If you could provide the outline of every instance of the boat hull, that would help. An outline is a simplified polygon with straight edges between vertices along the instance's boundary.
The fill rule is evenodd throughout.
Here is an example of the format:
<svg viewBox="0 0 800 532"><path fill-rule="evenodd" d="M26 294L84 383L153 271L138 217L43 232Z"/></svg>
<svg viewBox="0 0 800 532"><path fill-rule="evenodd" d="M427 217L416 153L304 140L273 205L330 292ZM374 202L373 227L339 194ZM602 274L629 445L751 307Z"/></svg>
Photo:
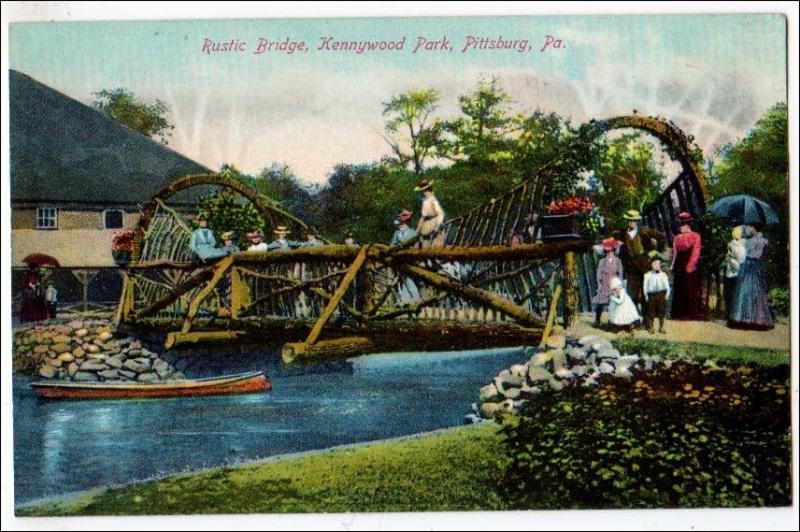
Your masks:
<svg viewBox="0 0 800 532"><path fill-rule="evenodd" d="M217 378L175 381L164 383L143 384L139 383L72 383L36 382L31 384L39 397L54 399L128 399L151 398L205 396L231 394L244 394L265 392L271 389L271 383L263 373L259 372Z"/></svg>

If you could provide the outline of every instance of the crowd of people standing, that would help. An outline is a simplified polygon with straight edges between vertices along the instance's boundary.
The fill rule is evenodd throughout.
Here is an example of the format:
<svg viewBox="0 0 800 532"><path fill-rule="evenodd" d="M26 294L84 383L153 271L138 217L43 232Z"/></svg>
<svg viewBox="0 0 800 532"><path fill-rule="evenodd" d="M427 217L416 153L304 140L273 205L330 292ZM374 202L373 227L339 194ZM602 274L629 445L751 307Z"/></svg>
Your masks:
<svg viewBox="0 0 800 532"><path fill-rule="evenodd" d="M593 300L595 307L595 326L600 326L603 311L607 310L609 323L617 329L632 332L639 325L655 333L655 322L659 321L659 333L665 333L664 320L670 307L669 317L674 320L702 321L707 319L707 308L700 265L703 244L701 235L694 227L695 219L690 212L681 212L677 219L668 263L671 277L661 269L666 250L666 235L652 229L640 227L641 216L636 210L630 210L623 215L628 224L627 229L603 240L600 247L604 255L597 267L597 290ZM762 233L760 224L734 227L725 259L721 266L727 323L730 327L758 330L766 330L774 327L774 317L769 305L767 285L763 273L762 262L768 247L768 241Z"/></svg>

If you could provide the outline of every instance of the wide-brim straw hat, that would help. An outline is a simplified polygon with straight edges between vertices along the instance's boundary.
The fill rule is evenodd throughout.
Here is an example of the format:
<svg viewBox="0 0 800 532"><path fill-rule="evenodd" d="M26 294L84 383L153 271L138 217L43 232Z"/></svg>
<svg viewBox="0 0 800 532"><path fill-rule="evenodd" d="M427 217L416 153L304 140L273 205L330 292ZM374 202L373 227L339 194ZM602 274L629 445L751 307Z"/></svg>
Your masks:
<svg viewBox="0 0 800 532"><path fill-rule="evenodd" d="M629 209L631 210L626 211L624 215L623 216L624 219L629 220L639 221L643 218L642 217L639 211L634 209Z"/></svg>
<svg viewBox="0 0 800 532"><path fill-rule="evenodd" d="M682 212L678 215L679 220L683 223L688 223L694 221L694 217L693 216L690 212L686 211Z"/></svg>
<svg viewBox="0 0 800 532"><path fill-rule="evenodd" d="M601 246L603 251L609 251L616 250L620 243L614 238L606 238L601 242Z"/></svg>
<svg viewBox="0 0 800 532"><path fill-rule="evenodd" d="M256 238L254 237L262 238L263 234L258 230L253 230L246 233L246 237L249 239Z"/></svg>
<svg viewBox="0 0 800 532"><path fill-rule="evenodd" d="M195 221L199 222L200 221L207 221L208 219L206 215L202 213L200 213L195 217Z"/></svg>
<svg viewBox="0 0 800 532"><path fill-rule="evenodd" d="M658 251L654 250L653 250L648 253L648 256L651 261L658 260L662 260L662 256L661 255Z"/></svg>
<svg viewBox="0 0 800 532"><path fill-rule="evenodd" d="M406 222L410 220L412 218L413 214L409 211L405 209L398 214L396 218L398 222Z"/></svg>
<svg viewBox="0 0 800 532"><path fill-rule="evenodd" d="M221 239L224 240L233 240L235 233L234 231L226 231L221 234Z"/></svg>
<svg viewBox="0 0 800 532"><path fill-rule="evenodd" d="M431 190L433 186L434 182L433 180L427 181L429 180L424 180L420 182L419 182L417 186L415 186L414 191L417 192L421 192L427 190Z"/></svg>
<svg viewBox="0 0 800 532"><path fill-rule="evenodd" d="M286 227L287 226L279 225L273 231L274 234L280 236L285 236L290 234L291 230Z"/></svg>

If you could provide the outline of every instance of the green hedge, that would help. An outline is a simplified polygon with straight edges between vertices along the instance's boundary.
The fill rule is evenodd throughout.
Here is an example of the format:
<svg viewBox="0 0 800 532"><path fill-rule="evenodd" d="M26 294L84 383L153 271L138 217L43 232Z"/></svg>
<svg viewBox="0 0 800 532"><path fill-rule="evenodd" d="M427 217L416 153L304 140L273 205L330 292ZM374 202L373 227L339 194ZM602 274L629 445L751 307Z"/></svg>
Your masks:
<svg viewBox="0 0 800 532"><path fill-rule="evenodd" d="M541 509L570 508L635 508L776 506L791 505L791 470L790 417L788 397L789 366L713 370L696 364L681 362L649 375L640 373L629 383L607 379L598 391L579 390L539 398L519 417L507 417L503 431L506 448L511 461L500 487L511 507Z"/></svg>

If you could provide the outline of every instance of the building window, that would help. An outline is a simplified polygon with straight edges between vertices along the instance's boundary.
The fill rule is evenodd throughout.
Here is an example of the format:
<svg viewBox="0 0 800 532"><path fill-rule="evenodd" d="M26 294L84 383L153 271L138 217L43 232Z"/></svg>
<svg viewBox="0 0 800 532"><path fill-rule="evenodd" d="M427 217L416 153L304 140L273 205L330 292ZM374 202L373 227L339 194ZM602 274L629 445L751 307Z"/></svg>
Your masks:
<svg viewBox="0 0 800 532"><path fill-rule="evenodd" d="M58 229L58 210L54 207L37 207L36 226L37 229Z"/></svg>
<svg viewBox="0 0 800 532"><path fill-rule="evenodd" d="M104 210L103 215L104 229L117 229L123 227L123 216L124 214L122 210Z"/></svg>

